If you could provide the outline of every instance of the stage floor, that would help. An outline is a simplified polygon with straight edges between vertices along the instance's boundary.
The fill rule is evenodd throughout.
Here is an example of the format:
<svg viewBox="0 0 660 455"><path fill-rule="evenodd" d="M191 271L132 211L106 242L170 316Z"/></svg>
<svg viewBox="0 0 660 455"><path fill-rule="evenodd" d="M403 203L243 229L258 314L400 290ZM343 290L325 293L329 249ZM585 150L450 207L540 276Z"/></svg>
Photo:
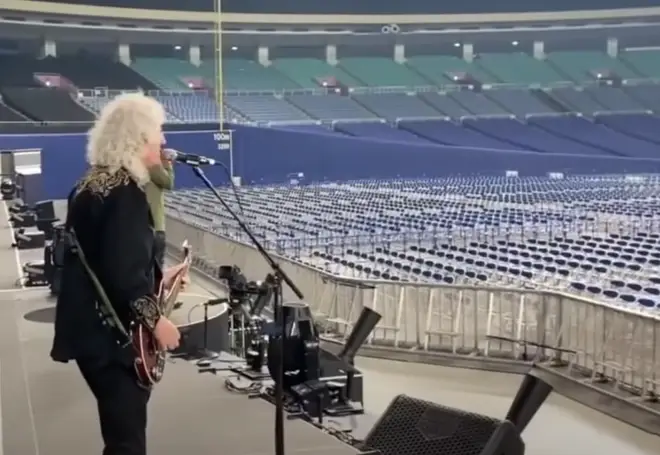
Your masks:
<svg viewBox="0 0 660 455"><path fill-rule="evenodd" d="M10 248L10 233L4 211L0 208L0 328L0 384L1 434L0 455L89 455L101 453L100 434L96 420L94 402L73 365L55 364L48 357L52 336L52 301L48 301L45 290L23 290L14 287L17 279L16 252ZM151 404L149 431L150 453L161 455L188 453L198 455L273 455L273 406L263 401L226 391L222 375L198 374L194 366L180 359L167 366L167 376L155 391ZM338 422L342 427L355 426L355 436L363 436L395 395L403 393L443 404L499 417L504 415L521 380L513 375L359 358L358 365L365 374L365 392L367 415ZM657 455L660 438L654 437L555 394L540 411L525 433L528 455L589 455L594 454ZM286 421L286 451L290 454L349 455L356 451L302 421ZM220 292L211 285L197 280L187 292L186 299L192 301ZM41 258L42 251L20 251L19 264Z"/></svg>

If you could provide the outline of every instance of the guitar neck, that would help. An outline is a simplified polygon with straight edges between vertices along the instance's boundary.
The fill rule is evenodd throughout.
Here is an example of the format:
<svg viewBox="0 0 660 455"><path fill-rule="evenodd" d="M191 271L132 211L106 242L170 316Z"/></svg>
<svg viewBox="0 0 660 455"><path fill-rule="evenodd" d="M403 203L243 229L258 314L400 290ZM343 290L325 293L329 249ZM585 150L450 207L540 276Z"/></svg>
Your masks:
<svg viewBox="0 0 660 455"><path fill-rule="evenodd" d="M168 318L172 312L182 287L182 277L178 276L175 280L175 282L169 290L163 302L162 309L163 315Z"/></svg>
<svg viewBox="0 0 660 455"><path fill-rule="evenodd" d="M161 290L161 309L164 316L169 318L170 315L173 310L182 287L184 274L183 272L179 272L174 278L174 280L170 288L166 290L164 289ZM184 263L190 264L190 257L187 253L184 257Z"/></svg>

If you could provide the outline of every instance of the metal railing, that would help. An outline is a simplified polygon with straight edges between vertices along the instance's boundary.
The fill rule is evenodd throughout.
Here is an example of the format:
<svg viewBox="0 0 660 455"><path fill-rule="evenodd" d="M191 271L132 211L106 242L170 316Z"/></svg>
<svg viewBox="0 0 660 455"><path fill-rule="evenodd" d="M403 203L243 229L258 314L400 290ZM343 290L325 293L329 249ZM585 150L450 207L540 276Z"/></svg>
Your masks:
<svg viewBox="0 0 660 455"><path fill-rule="evenodd" d="M616 387L636 396L656 397L660 389L660 316L610 305L563 293L538 290L355 279L333 276L316 267L304 264L295 258L279 255L280 264L298 285L316 315L330 334L341 339L349 333L362 307L369 307L381 313L382 319L368 340L371 345L398 349L447 354L467 358L482 358L536 361L561 368L567 376L575 375L595 383L606 379ZM183 220L168 215L168 243L179 246L186 239L192 244L194 252L217 264L236 264L252 278L263 278L270 270L254 248L238 241L223 237ZM294 299L289 290L285 289L285 299Z"/></svg>
<svg viewBox="0 0 660 455"><path fill-rule="evenodd" d="M387 86L373 87L367 86L349 87L349 93L353 95L370 94L416 94L432 92L450 92L460 90L465 86L449 83L442 85L410 86ZM222 91L224 96L272 96L307 95L326 95L334 92L335 88L317 88L269 89L261 89L257 90L231 89ZM599 81L586 81L578 83L569 81L558 81L545 84L497 83L484 84L483 88L487 90L508 89L549 89L565 87L572 87L580 89L599 85ZM120 94L134 91L136 90L117 90L104 87L96 87L91 89L81 89L77 91L80 96L88 98L112 98ZM212 88L207 90L149 90L144 92L151 96L199 96L212 97L213 93ZM656 85L660 83L660 79L647 78L645 79L628 79L623 81L625 85ZM35 91L42 88L34 88Z"/></svg>

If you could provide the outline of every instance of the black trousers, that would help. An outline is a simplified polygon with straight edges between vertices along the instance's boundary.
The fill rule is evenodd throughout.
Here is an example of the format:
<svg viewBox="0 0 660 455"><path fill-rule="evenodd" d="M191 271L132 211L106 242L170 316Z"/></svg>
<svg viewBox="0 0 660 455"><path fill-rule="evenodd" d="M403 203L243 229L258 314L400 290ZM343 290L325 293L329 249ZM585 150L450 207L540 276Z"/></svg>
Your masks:
<svg viewBox="0 0 660 455"><path fill-rule="evenodd" d="M154 255L157 262L162 270L164 270L164 266L166 249L166 236L164 231L155 231L154 248Z"/></svg>
<svg viewBox="0 0 660 455"><path fill-rule="evenodd" d="M146 455L147 406L151 392L137 385L135 372L129 367L118 362L101 364L97 362L78 361L79 368L84 378L95 397L97 402L101 430L104 443L103 455Z"/></svg>

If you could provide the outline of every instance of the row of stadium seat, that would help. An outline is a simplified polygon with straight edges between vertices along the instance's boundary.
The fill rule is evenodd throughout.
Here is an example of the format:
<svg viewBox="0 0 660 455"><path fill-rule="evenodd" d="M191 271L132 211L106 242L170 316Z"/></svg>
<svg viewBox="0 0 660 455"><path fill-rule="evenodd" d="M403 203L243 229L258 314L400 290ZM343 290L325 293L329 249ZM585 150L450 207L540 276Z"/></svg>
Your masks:
<svg viewBox="0 0 660 455"><path fill-rule="evenodd" d="M559 112L577 112L589 115L605 111L626 112L660 111L660 85L636 85L624 87L598 86L584 88L566 87L543 90L509 89L486 90L482 92L469 91L405 93L359 94L348 96L333 93L278 95L267 94L224 96L224 107L232 111L228 118L241 118L255 122L291 122L315 120L327 121L338 120L366 120L379 118L391 121L402 118L443 117L457 118L474 115L485 116L513 115L521 118L531 114L547 114ZM205 121L209 118L217 119L218 115L214 100L203 94L183 92L159 97L176 119L193 122ZM82 100L96 112L109 98L104 95L100 97L86 97Z"/></svg>
<svg viewBox="0 0 660 455"><path fill-rule="evenodd" d="M378 57L350 57L341 59L336 67L319 59L301 58L275 59L269 67L252 60L227 58L222 63L224 90L278 90L308 88L319 88L319 78L333 77L347 86L443 86L452 84L454 74L467 72L482 83L549 84L562 81L586 82L596 80L595 72L609 71L624 79L632 79L660 77L660 50L626 51L617 59L601 52L585 51L549 53L544 61L522 53L478 55L475 61L470 63L458 57L442 55L409 57L404 65L391 59ZM193 77L202 79L208 87L213 87L217 80L217 66L214 62L204 63L197 67L183 60L162 58L137 58L131 68L108 58L85 54L37 59L30 56L0 56L0 86L40 86L33 74L61 74L78 87L88 89L99 87L114 89L153 89L184 90L190 87L186 78Z"/></svg>
<svg viewBox="0 0 660 455"><path fill-rule="evenodd" d="M404 86L447 85L452 83L452 74L468 73L481 83L549 84L562 81L582 82L595 80L594 71L610 71L624 79L634 79L660 76L660 64L655 63L660 55L659 51L646 50L623 53L617 60L602 52L584 51L550 53L544 62L524 53L496 54L479 54L476 60L470 63L458 57L442 55L409 57L403 66L390 59L379 57L350 57L341 59L338 66L332 66L321 60L310 58L276 58L268 68L251 60L227 59L223 61L223 83L226 90L245 90L319 88L319 78L333 77L346 86ZM164 89L179 90L187 88L182 76L195 76L203 78L210 87L215 86L215 65L203 65L199 69L181 60L171 59L146 58L137 60L133 65L134 69Z"/></svg>
<svg viewBox="0 0 660 455"><path fill-rule="evenodd" d="M239 190L245 218L270 249L328 272L362 278L444 283L456 283L567 290L617 305L660 312L660 224L658 177L642 177L637 181L615 176L557 179L540 178L468 177L370 182L333 183L304 186L245 187ZM217 206L213 197L207 190L185 190L169 194L166 204L171 215L208 230L245 240L233 220ZM231 199L230 189L220 188Z"/></svg>
<svg viewBox="0 0 660 455"><path fill-rule="evenodd" d="M422 104L421 98L405 95L386 95L358 95L354 99L331 95L316 97L352 102L370 115L359 121L340 120L314 126L298 125L296 129L314 133L347 135L381 141L410 142L489 149L494 152L507 150L599 156L614 156L644 158L660 158L660 119L649 113L624 114L604 113L589 118L569 114L547 113L518 119L502 110L499 115L462 117L458 122L439 118L441 114L431 110L431 104L424 104L428 110L420 113L426 115L416 116L410 105L403 102L413 100ZM55 89L5 89L3 93L4 102L26 115L29 119L41 121L91 121L94 117L92 111L100 109L109 98L85 98L75 99L66 91ZM243 120L232 116L261 114L261 119L309 121L311 109L297 109L293 100L274 98L278 103L264 103L261 96L228 97L225 102L234 110L226 117L230 120ZM169 122L215 122L219 117L215 102L205 95L181 94L170 96L160 95L159 99L167 109ZM430 95L434 95L438 105L443 99L456 104L460 101L474 109L466 100L490 103L494 106L501 106L482 94L470 92L457 92L461 97L435 94L424 94L428 100ZM385 100L401 99L401 111L396 111L396 102L391 103L392 115L387 118L382 110ZM16 115L14 111L7 108L0 112ZM379 119L375 112L380 112L384 120ZM293 126L278 126L289 130ZM415 117L428 117L416 121ZM402 114L404 119L395 119ZM300 95L297 103L305 96Z"/></svg>
<svg viewBox="0 0 660 455"><path fill-rule="evenodd" d="M595 72L609 71L624 79L660 77L659 50L623 52L619 58L613 58L602 52L588 51L561 52L549 53L546 60L542 61L523 53L501 53L479 54L474 62L468 62L456 56L411 56L403 66L391 59L379 57L354 57L342 58L337 66L332 66L321 60L310 58L287 58L275 59L269 68L251 60L237 59L224 59L223 64L223 84L225 89L244 90L319 88L319 78L333 77L346 86L421 86L430 85L443 86L453 83L453 73L467 73L482 83L548 84L564 81L584 82L596 80ZM182 60L172 59L145 58L136 60L132 67L164 89L181 90L187 87L184 76L196 76L204 79L210 88L214 86L217 78L215 64L203 65L197 68Z"/></svg>

